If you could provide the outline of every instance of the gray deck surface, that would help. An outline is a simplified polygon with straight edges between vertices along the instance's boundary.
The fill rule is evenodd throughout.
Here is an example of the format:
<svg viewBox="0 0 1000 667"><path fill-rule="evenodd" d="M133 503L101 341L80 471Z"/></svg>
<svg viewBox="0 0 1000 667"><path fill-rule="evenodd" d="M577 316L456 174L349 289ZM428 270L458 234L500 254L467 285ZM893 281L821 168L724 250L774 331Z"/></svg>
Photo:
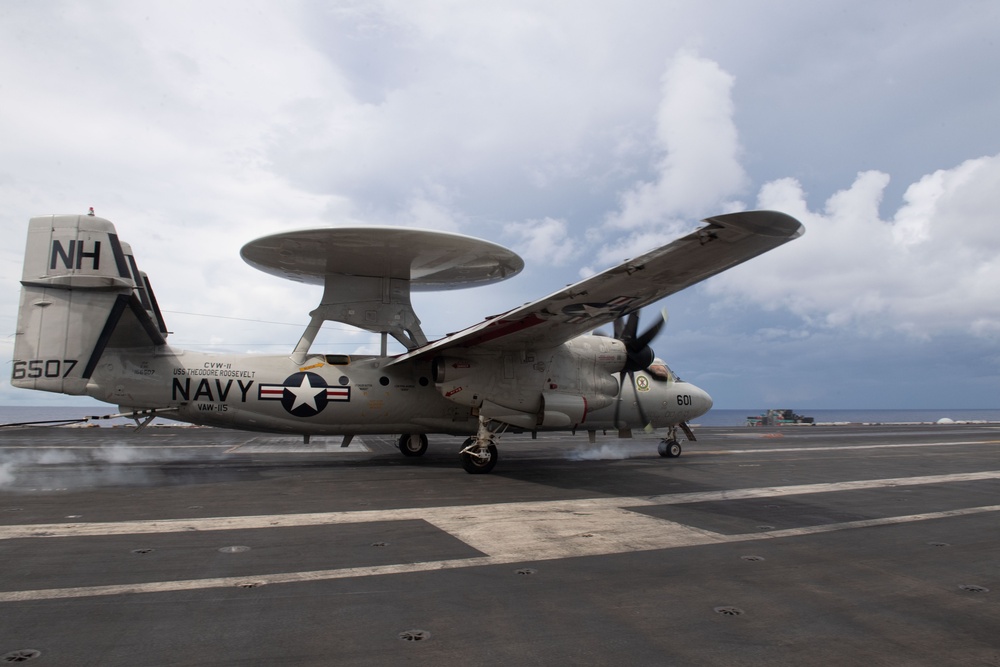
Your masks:
<svg viewBox="0 0 1000 667"><path fill-rule="evenodd" d="M8 429L0 432L0 657L16 651L39 651L31 665L563 665L1000 665L1000 425L701 428L678 460L658 457L655 436L623 441L605 435L589 446L585 435L505 436L498 466L491 475L467 475L456 460L461 439L437 436L422 459L404 459L387 438L359 437L345 450L336 438L295 438L195 428Z"/></svg>

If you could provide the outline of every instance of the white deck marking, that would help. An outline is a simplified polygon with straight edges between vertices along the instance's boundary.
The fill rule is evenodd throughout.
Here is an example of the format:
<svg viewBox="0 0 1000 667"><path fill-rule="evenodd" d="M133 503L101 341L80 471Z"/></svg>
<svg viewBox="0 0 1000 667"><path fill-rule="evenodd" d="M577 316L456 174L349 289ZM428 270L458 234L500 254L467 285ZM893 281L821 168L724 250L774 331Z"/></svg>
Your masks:
<svg viewBox="0 0 1000 667"><path fill-rule="evenodd" d="M381 521L424 520L487 555L480 557L326 570L133 584L0 592L0 602L148 593L228 587L249 583L277 584L426 571L589 556L788 537L866 527L897 524L1000 511L1000 505L994 505L739 535L725 535L633 512L629 508L868 489L1000 479L1000 470L984 472L674 494L640 497L605 498L405 509L124 522L42 524L0 527L0 539L48 538L246 529L342 524Z"/></svg>
<svg viewBox="0 0 1000 667"><path fill-rule="evenodd" d="M848 445L805 447L758 448L748 449L706 450L696 450L700 454L710 454L714 455L727 454L768 453L781 452L801 452L805 451L812 452L850 450L888 449L897 448L932 447L955 446L984 445L993 445L1000 444L1000 440L983 441L947 442L858 445Z"/></svg>
<svg viewBox="0 0 1000 667"><path fill-rule="evenodd" d="M216 588L235 587L248 584L260 585L320 581L357 577L412 573L481 566L493 566L528 561L544 561L575 556L602 555L648 549L656 549L717 543L750 541L788 537L854 528L896 524L1000 511L1000 505L995 505L932 513L868 520L750 534L725 536L701 530L701 538L689 534L687 539L671 539L659 544L648 543L637 548L623 549L618 545L613 549L584 549L574 553L560 554L550 550L525 557L517 551L482 557L376 566L205 579L183 580L129 584L0 592L0 603L116 595L170 592ZM680 525L667 521L659 521L659 530ZM574 536L577 540L590 539L586 533ZM607 539L589 543L607 545Z"/></svg>
<svg viewBox="0 0 1000 667"><path fill-rule="evenodd" d="M0 526L0 540L39 537L70 537L250 529L360 523L383 521L424 520L449 532L455 531L475 535L477 524L503 548L508 539L500 534L500 528L507 525L515 532L525 530L518 522L554 521L558 524L576 523L582 525L577 532L588 532L586 517L599 516L601 512L625 510L629 508L783 496L866 489L1000 479L1000 470L979 472L799 485L669 494L640 497L618 497L435 507L292 514L262 515L111 522L91 522L17 525ZM635 514L625 511L614 519ZM650 519L661 527L663 520ZM479 547L474 538L470 546Z"/></svg>

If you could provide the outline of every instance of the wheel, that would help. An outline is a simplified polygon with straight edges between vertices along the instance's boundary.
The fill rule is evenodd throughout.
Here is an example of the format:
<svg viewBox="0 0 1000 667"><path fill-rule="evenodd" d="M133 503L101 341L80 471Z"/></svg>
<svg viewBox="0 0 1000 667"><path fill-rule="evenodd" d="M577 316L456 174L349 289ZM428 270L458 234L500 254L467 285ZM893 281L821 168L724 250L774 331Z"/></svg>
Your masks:
<svg viewBox="0 0 1000 667"><path fill-rule="evenodd" d="M425 434L407 434L403 433L399 439L397 445L404 456L411 457L417 457L421 456L426 452L428 445L428 440Z"/></svg>
<svg viewBox="0 0 1000 667"><path fill-rule="evenodd" d="M471 474L483 474L488 473L493 469L497 462L498 458L498 451L495 445L491 444L486 447L485 457L464 451L460 454L464 470ZM463 444L463 450L474 443L474 438L469 437Z"/></svg>
<svg viewBox="0 0 1000 667"><path fill-rule="evenodd" d="M675 440L662 440L658 446L658 452L661 457L674 458L681 456L682 448L680 443Z"/></svg>

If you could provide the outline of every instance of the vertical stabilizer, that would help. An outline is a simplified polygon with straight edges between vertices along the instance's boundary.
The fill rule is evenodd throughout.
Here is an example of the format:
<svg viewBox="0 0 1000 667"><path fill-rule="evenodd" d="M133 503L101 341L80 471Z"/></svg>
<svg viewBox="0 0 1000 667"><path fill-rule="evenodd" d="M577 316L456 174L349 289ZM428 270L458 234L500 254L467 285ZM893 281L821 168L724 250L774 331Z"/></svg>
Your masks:
<svg viewBox="0 0 1000 667"><path fill-rule="evenodd" d="M33 218L30 222L25 256L12 371L12 386L71 394L84 394L102 354L109 348L151 348L165 343L166 331L145 276L137 269L129 247L120 242L112 223L99 217L84 215L56 215Z"/></svg>

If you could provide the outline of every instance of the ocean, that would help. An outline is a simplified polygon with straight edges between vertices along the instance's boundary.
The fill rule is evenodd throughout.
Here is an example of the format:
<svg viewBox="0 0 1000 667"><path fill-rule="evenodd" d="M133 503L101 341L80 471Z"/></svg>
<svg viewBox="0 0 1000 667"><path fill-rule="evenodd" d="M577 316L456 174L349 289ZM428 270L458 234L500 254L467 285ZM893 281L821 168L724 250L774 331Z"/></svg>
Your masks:
<svg viewBox="0 0 1000 667"><path fill-rule="evenodd" d="M911 423L933 423L943 419L949 419L957 422L970 421L1000 422L1000 409L895 409L887 410L865 409L858 410L840 409L795 409L796 414L814 418L815 423L871 423L888 424ZM766 409L731 410L721 409L715 409L693 422L705 426L744 426L748 416L756 416L766 413Z"/></svg>
<svg viewBox="0 0 1000 667"><path fill-rule="evenodd" d="M966 409L844 410L823 409L819 410L800 409L795 411L804 416L813 417L816 423L926 423L942 420L1000 422L1000 409ZM0 425L25 422L81 419L88 416L100 416L117 413L116 406L99 405L95 407L65 406L0 406ZM748 416L763 414L766 409L714 409L692 423L704 426L744 426ZM101 426L119 426L133 424L131 420L119 419L92 422ZM170 423L169 419L157 418L154 423Z"/></svg>

